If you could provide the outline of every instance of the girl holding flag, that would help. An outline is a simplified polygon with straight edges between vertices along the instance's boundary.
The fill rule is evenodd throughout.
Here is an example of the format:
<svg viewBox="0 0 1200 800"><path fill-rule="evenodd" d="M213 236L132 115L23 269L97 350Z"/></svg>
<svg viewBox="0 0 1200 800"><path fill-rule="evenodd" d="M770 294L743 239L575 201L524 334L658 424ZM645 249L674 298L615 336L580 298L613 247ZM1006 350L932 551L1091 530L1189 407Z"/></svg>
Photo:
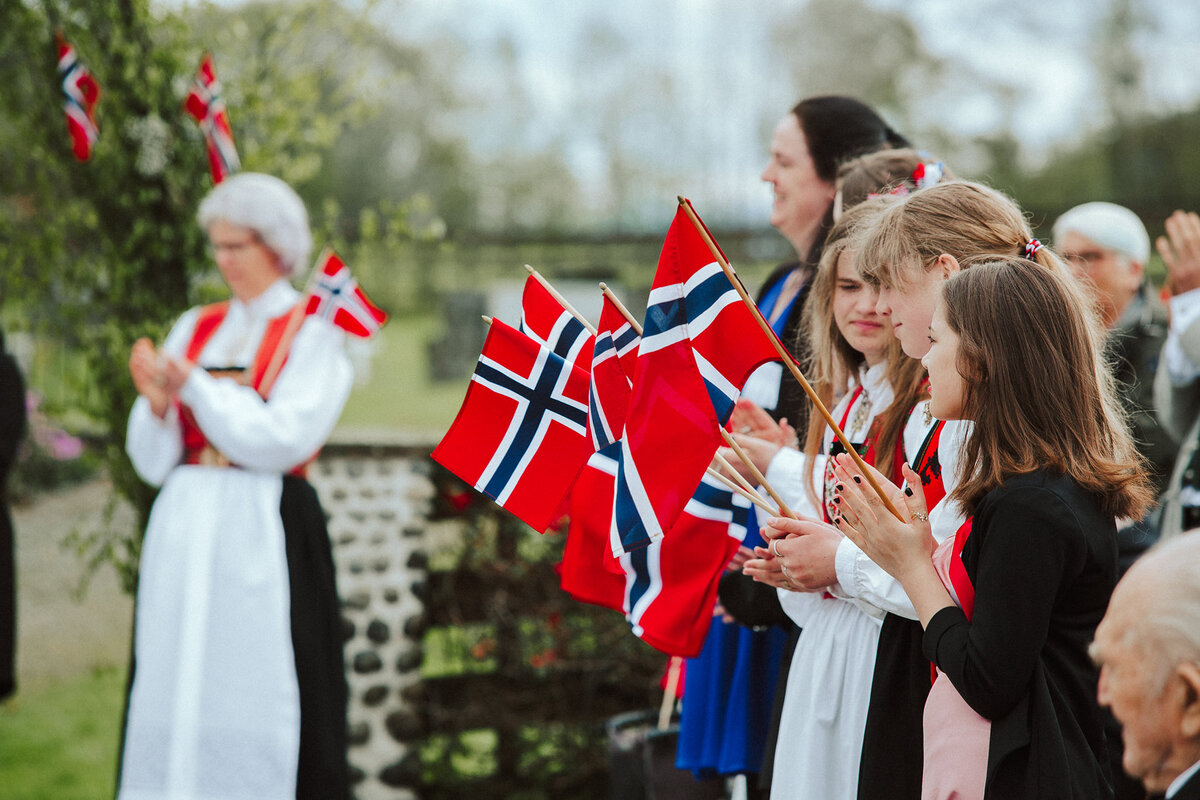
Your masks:
<svg viewBox="0 0 1200 800"><path fill-rule="evenodd" d="M832 223L838 170L843 162L862 153L908 145L873 109L852 97L830 95L804 98L777 123L770 145L770 159L760 178L772 187L773 201L769 221L794 248L796 259L780 266L767 278L756 302L781 339L791 344L799 340L798 332L811 280ZM768 731L777 712L775 686L781 663L790 659L792 626L772 596L771 622L747 620L756 630L717 618L711 628L700 657L688 660L676 765L702 776L761 772L760 787L770 781L769 759L774 750ZM785 418L802 427L807 420L808 404L795 382L785 378L781 362L761 366L746 383L741 397L770 412L767 420ZM741 574L729 573L722 581L722 596L742 585ZM746 540L750 545L761 541L753 523ZM736 421L734 431L746 424Z"/></svg>
<svg viewBox="0 0 1200 800"><path fill-rule="evenodd" d="M305 312L306 300L288 279L308 258L312 242L303 201L284 182L266 175L242 172L220 183L201 203L198 217L233 299L185 312L159 350L146 338L133 345L129 368L139 395L130 414L126 447L138 475L161 489L150 514L140 562L132 676L124 736L118 798L122 800L205 796L337 800L348 797L345 730L346 687L341 647L342 631L330 544L321 507L303 473L337 422L353 378L341 329Z"/></svg>
<svg viewBox="0 0 1200 800"><path fill-rule="evenodd" d="M1117 577L1116 517L1137 518L1154 499L1143 462L1132 442L1108 371L1100 357L1105 333L1090 300L1070 275L1040 268L1026 257L986 257L944 281L926 335L932 412L941 419L971 419L975 424L964 449L962 477L948 499L973 518L941 546L933 543L922 484L906 469L909 491L891 488L904 522L885 512L876 496L860 491L862 477L850 461L837 458L839 529L904 586L924 628L923 650L939 671L925 707L924 798L1097 798L1113 796L1097 697L1098 672L1086 654Z"/></svg>

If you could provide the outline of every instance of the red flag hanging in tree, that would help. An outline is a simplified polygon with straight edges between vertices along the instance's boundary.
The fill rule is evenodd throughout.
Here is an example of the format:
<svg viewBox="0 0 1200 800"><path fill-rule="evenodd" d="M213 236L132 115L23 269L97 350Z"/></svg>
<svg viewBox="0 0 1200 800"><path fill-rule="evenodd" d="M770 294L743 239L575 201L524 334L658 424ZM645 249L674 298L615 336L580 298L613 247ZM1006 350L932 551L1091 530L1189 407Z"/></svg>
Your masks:
<svg viewBox="0 0 1200 800"><path fill-rule="evenodd" d="M226 106L221 93L221 86L216 76L211 54L205 54L184 103L184 108L198 123L205 139L208 158L214 183L220 183L226 176L241 169L228 118Z"/></svg>
<svg viewBox="0 0 1200 800"><path fill-rule="evenodd" d="M72 142L73 153L79 161L88 161L100 133L94 116L100 93L99 85L88 69L80 61L74 48L59 35L58 40L58 73L63 94L67 125Z"/></svg>
<svg viewBox="0 0 1200 800"><path fill-rule="evenodd" d="M380 329L387 319L387 314L372 303L352 276L349 269L339 257L329 249L322 253L315 268L316 274L310 283L309 298L305 314L320 316L351 334L363 338L368 338Z"/></svg>

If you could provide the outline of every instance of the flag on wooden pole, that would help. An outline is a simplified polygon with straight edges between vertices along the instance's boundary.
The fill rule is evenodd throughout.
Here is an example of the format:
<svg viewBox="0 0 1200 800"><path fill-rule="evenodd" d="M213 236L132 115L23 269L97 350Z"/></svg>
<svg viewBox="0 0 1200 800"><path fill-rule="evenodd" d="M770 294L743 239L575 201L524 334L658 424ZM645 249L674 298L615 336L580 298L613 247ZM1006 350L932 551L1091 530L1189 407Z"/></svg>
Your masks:
<svg viewBox="0 0 1200 800"><path fill-rule="evenodd" d="M498 320L493 320L462 406L453 424L432 454L433 459L537 530L544 531L566 512L566 496L592 450L586 431L588 373L566 361L528 336Z"/></svg>
<svg viewBox="0 0 1200 800"><path fill-rule="evenodd" d="M319 316L357 337L368 338L378 331L387 320L387 314L372 303L363 291L345 264L332 250L326 249L319 258L310 285L306 314Z"/></svg>
<svg viewBox="0 0 1200 800"><path fill-rule="evenodd" d="M95 111L100 95L99 83L78 57L74 47L58 34L58 61L57 68L64 97L64 106L68 131L72 142L72 151L79 161L88 161L99 136L99 131L95 119Z"/></svg>
<svg viewBox="0 0 1200 800"><path fill-rule="evenodd" d="M234 142L225 102L221 94L221 85L216 75L211 54L205 53L184 103L184 108L197 122L204 136L214 184L219 183L231 174L240 170L241 166Z"/></svg>

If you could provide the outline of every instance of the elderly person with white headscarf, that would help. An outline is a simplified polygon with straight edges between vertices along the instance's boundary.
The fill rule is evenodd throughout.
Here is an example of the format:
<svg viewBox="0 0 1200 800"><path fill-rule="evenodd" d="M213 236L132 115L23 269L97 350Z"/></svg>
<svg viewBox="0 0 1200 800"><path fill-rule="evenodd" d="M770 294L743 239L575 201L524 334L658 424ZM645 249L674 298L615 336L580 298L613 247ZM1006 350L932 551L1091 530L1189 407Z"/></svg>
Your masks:
<svg viewBox="0 0 1200 800"><path fill-rule="evenodd" d="M198 221L207 234L218 269L232 292L230 301L191 309L181 317L159 349L145 338L133 346L129 368L139 396L131 412L126 447L138 475L161 490L151 512L142 550L136 611L134 661L121 764L119 799L184 798L348 798L345 740L346 697L338 604L330 545L320 504L303 474L336 423L350 391L352 374L341 331L315 317L303 318L302 297L289 281L310 254L312 242L304 205L289 185L271 176L243 172L217 185L199 206Z"/></svg>

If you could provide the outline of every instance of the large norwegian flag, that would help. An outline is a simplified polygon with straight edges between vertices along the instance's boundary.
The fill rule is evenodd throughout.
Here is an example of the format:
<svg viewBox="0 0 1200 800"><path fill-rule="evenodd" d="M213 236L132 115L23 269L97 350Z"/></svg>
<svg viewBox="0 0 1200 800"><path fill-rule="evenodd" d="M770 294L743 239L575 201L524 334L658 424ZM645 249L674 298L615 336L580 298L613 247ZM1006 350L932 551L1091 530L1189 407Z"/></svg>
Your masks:
<svg viewBox="0 0 1200 800"><path fill-rule="evenodd" d="M592 451L586 431L588 372L569 364L540 343L498 320L493 320L464 402L453 424L431 456L439 463L540 532L550 527L564 511L567 492Z"/></svg>
<svg viewBox="0 0 1200 800"><path fill-rule="evenodd" d="M614 555L618 556L661 538L676 521L691 498L721 442L720 429L728 419L748 375L761 364L778 358L777 351L725 274L681 203L665 240L648 303L627 420L621 444L613 519Z"/></svg>
<svg viewBox="0 0 1200 800"><path fill-rule="evenodd" d="M640 336L618 307L605 295L592 355L591 369L592 381L589 396L589 433L596 451L619 440L626 420L631 393L632 377L635 370Z"/></svg>
<svg viewBox="0 0 1200 800"><path fill-rule="evenodd" d="M240 170L241 166L234 142L225 102L221 94L221 84L217 78L211 54L205 53L184 102L185 111L195 119L204 135L213 183L219 183L231 174Z"/></svg>
<svg viewBox="0 0 1200 800"><path fill-rule="evenodd" d="M522 311L519 330L549 349L564 360L586 370L590 369L589 359L593 349L593 337L582 322L578 319L547 289L537 277L531 274L527 279L522 292Z"/></svg>
<svg viewBox="0 0 1200 800"><path fill-rule="evenodd" d="M57 68L64 97L64 107L69 135L72 141L72 150L78 161L86 161L90 158L93 147L98 140L99 132L94 115L100 95L99 85L88 69L79 59L74 47L59 36L58 45L58 61Z"/></svg>
<svg viewBox="0 0 1200 800"><path fill-rule="evenodd" d="M314 280L310 284L306 314L319 316L355 336L366 338L377 332L387 320L387 314L373 304L365 294L344 263L332 250L326 250L321 255L315 268Z"/></svg>

